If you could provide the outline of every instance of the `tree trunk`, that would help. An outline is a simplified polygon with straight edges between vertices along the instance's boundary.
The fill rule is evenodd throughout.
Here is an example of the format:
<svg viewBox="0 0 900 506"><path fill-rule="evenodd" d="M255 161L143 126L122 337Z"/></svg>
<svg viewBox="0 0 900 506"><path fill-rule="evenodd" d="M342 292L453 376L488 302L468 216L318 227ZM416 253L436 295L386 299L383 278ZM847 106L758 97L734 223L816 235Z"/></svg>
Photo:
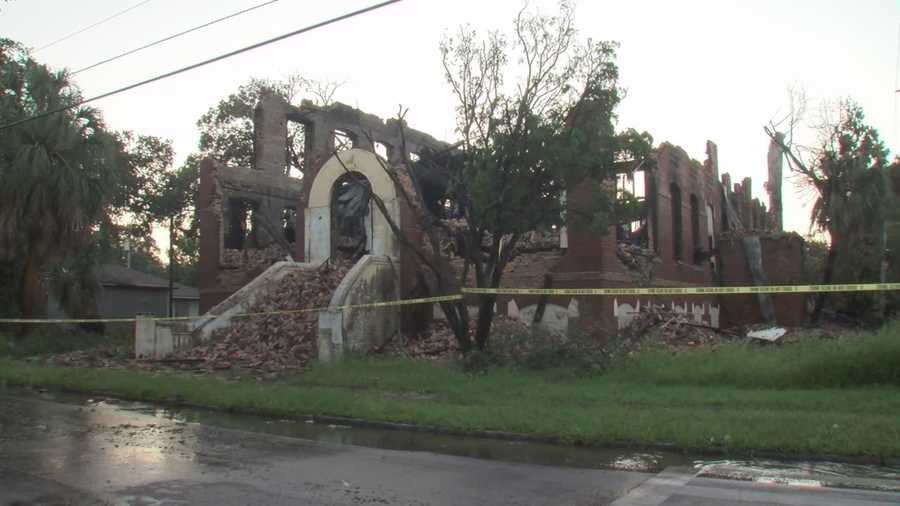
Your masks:
<svg viewBox="0 0 900 506"><path fill-rule="evenodd" d="M495 312L495 305L497 298L496 294L481 295L479 306L478 320L476 327L475 344L479 350L486 350L490 335L491 328ZM489 276L483 276L480 281L479 286L487 286L495 289L500 287L501 278L506 265L506 256L503 250L498 250L496 258L490 263Z"/></svg>
<svg viewBox="0 0 900 506"><path fill-rule="evenodd" d="M19 291L20 299L20 309L23 318L32 319L45 316L45 305L44 294L41 285L41 273L40 264L33 254L28 254L25 258L22 277L22 283ZM18 331L21 336L31 330L27 324L23 324Z"/></svg>
<svg viewBox="0 0 900 506"><path fill-rule="evenodd" d="M837 253L836 240L832 237L829 247L824 270L822 284L828 284L832 283L836 263ZM812 323L818 323L826 301L827 292L818 292L811 318Z"/></svg>
<svg viewBox="0 0 900 506"><path fill-rule="evenodd" d="M541 295L537 305L535 313L532 320L532 326L536 327L542 322L543 318L549 298L549 295ZM552 288L553 282L553 276L545 272L542 289L548 289Z"/></svg>
<svg viewBox="0 0 900 506"><path fill-rule="evenodd" d="M494 305L497 297L494 293L489 295L481 295L480 297L478 318L475 338L477 349L484 351L486 349L491 329L494 313ZM492 286L492 288L497 288L497 286Z"/></svg>
<svg viewBox="0 0 900 506"><path fill-rule="evenodd" d="M879 250L880 261L879 278L879 283L884 285L887 281L887 273L889 265L889 258L887 246L887 220L882 222L881 231L881 238ZM885 290L880 290L877 295L877 317L882 321L885 319L887 302L886 301L887 294Z"/></svg>
<svg viewBox="0 0 900 506"><path fill-rule="evenodd" d="M441 303L441 307L445 314L446 320L451 329L454 333L460 350L463 355L467 354L472 348L472 341L469 335L469 327L468 308L465 299L453 302Z"/></svg>

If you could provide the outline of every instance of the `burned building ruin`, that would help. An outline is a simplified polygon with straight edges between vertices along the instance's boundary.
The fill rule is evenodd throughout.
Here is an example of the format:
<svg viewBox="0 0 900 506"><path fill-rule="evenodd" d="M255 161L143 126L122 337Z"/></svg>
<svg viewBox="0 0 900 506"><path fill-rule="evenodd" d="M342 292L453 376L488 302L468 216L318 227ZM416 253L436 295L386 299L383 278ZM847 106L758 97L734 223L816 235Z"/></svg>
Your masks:
<svg viewBox="0 0 900 506"><path fill-rule="evenodd" d="M297 108L276 96L265 96L255 108L253 167L226 167L209 158L201 163L198 209L200 225L200 305L210 316L197 327L209 326L241 307L239 299L250 297L282 269L304 268L340 258L355 263L332 298L332 306L423 296L412 257L408 258L383 213L387 212L406 240L422 243L415 216L383 168L402 164L404 146L413 161L422 153L449 149L448 145L418 131L341 104L320 107L305 101ZM716 145L708 141L705 162L694 161L681 148L664 142L656 149L651 161L637 166L624 164L614 183L619 196L631 195L637 203L628 215L620 217L604 236L568 224L555 230L537 231L505 271L503 288L552 288L736 286L798 283L802 281L803 239L782 229L780 184L768 184L770 210L752 193L750 178L735 183L719 170ZM803 295L778 294L774 295L681 295L642 297L500 296L497 312L563 332L583 325L623 328L646 305L663 305L690 315L700 325L727 327L762 322L796 325L805 317ZM363 349L404 329L401 321L421 324L441 314L437 307L406 306L401 309L355 309L322 313L319 319L319 358L329 359L347 348ZM572 187L566 194L567 207L594 197L588 184ZM780 157L770 154L769 178L780 181ZM369 196L377 195L387 209L376 209ZM302 167L302 178L290 172L290 165ZM288 135L291 127L302 136Z"/></svg>

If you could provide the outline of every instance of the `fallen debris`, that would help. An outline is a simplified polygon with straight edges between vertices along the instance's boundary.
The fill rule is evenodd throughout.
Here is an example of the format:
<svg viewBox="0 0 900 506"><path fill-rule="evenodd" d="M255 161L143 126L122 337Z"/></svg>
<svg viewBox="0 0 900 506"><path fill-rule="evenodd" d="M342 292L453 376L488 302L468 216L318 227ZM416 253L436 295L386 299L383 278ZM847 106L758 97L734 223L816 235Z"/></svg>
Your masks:
<svg viewBox="0 0 900 506"><path fill-rule="evenodd" d="M653 278L656 267L662 263L655 251L637 245L624 242L618 242L616 251L617 257L624 266L637 275L637 279L641 286L648 286Z"/></svg>
<svg viewBox="0 0 900 506"><path fill-rule="evenodd" d="M230 327L215 332L209 341L189 349L181 350L162 360L134 360L133 354L111 347L104 347L55 355L46 359L50 364L77 367L98 367L149 370L175 370L206 374L212 372L250 375L260 377L288 370L300 370L317 355L317 312L257 315L235 319ZM298 271L288 274L272 289L257 299L247 313L261 313L327 307L337 286L351 267L349 263L333 264L326 263L313 274L308 271Z"/></svg>
<svg viewBox="0 0 900 506"><path fill-rule="evenodd" d="M429 327L416 336L403 342L394 340L381 351L388 355L427 360L443 360L457 357L459 353L458 343L454 334L445 321L435 319Z"/></svg>
<svg viewBox="0 0 900 506"><path fill-rule="evenodd" d="M244 317L236 320L227 328L214 332L209 342L191 349L179 351L172 355L169 360L203 360L205 367L215 369L229 369L236 366L260 371L271 372L303 368L317 353L317 330L318 312L301 312L288 314L267 314ZM351 266L349 263L323 264L313 276L309 271L296 271L285 276L276 286L259 297L247 312L260 313L327 307L336 288Z"/></svg>
<svg viewBox="0 0 900 506"><path fill-rule="evenodd" d="M766 329L751 331L746 334L748 338L758 339L770 342L775 342L785 335L787 331L786 329L779 327L772 327Z"/></svg>
<svg viewBox="0 0 900 506"><path fill-rule="evenodd" d="M719 344L739 338L739 334L697 322L692 314L673 310L669 306L655 305L642 306L641 311L623 331L623 341L628 347L639 348L641 343L647 342L660 343L674 350Z"/></svg>
<svg viewBox="0 0 900 506"><path fill-rule="evenodd" d="M264 270L269 266L279 261L285 260L289 258L289 253L276 243L263 249L245 249L241 250L231 249L227 249L223 250L221 264L223 269L241 269L249 271L260 271Z"/></svg>

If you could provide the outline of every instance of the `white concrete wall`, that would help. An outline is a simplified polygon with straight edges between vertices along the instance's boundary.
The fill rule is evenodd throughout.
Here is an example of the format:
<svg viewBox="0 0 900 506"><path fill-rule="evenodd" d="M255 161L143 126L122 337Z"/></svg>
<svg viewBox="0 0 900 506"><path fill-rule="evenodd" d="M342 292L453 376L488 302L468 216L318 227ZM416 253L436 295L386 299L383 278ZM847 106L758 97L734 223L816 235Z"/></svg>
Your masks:
<svg viewBox="0 0 900 506"><path fill-rule="evenodd" d="M330 361L340 358L347 351L356 351L363 352L374 346L380 346L400 331L400 305L391 307L338 309L319 314L318 329L318 340L319 360ZM330 303L332 307L399 300L399 273L394 262L387 256L364 255L348 273L335 291Z"/></svg>
<svg viewBox="0 0 900 506"><path fill-rule="evenodd" d="M193 342L188 325L180 321L156 321L153 316L137 315L135 323L135 357L139 359L163 359L174 352L191 346Z"/></svg>

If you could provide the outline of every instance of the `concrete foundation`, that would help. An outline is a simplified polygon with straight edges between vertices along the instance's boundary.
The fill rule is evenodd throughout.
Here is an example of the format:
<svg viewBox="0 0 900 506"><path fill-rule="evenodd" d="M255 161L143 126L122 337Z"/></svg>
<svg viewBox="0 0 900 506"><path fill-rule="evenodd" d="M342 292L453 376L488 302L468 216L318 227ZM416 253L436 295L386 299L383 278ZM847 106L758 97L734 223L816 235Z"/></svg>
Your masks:
<svg viewBox="0 0 900 506"><path fill-rule="evenodd" d="M154 316L144 316L138 315L135 321L135 357L139 359L163 359L175 351L189 347L194 343L189 329L184 322L161 322L154 320Z"/></svg>

